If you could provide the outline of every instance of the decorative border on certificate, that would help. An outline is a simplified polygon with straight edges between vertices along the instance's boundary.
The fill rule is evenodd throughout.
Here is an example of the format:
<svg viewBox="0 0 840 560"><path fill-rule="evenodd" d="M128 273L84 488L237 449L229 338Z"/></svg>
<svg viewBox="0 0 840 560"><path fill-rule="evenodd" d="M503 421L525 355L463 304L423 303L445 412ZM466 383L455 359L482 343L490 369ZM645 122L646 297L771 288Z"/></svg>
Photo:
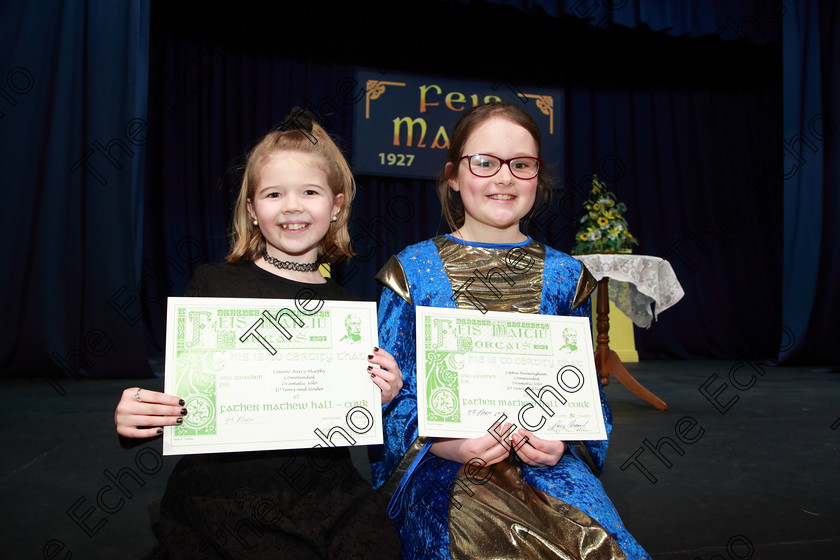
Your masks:
<svg viewBox="0 0 840 560"><path fill-rule="evenodd" d="M377 343L377 319L375 302L273 299L180 297L168 299L164 392L184 398L189 412L181 425L164 428L163 455L382 444L381 391L369 378L367 356Z"/></svg>
<svg viewBox="0 0 840 560"><path fill-rule="evenodd" d="M456 309L416 306L418 425L420 436L468 438L484 435L504 416L503 421L517 424L545 439L560 440L607 440L599 389L600 383L595 366L589 318Z"/></svg>

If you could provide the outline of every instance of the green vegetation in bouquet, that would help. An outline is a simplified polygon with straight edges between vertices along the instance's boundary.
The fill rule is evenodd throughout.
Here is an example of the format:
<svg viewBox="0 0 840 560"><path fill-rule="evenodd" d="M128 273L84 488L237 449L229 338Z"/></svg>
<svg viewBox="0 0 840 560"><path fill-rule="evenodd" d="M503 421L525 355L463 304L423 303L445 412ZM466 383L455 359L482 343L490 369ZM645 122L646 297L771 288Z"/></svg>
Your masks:
<svg viewBox="0 0 840 560"><path fill-rule="evenodd" d="M584 202L585 213L580 220L581 226L576 235L576 244L572 251L574 255L597 253L630 253L633 245L639 244L637 240L629 231L627 223L623 216L626 206L622 203L616 201L615 195L607 190L605 185L594 175L590 199Z"/></svg>

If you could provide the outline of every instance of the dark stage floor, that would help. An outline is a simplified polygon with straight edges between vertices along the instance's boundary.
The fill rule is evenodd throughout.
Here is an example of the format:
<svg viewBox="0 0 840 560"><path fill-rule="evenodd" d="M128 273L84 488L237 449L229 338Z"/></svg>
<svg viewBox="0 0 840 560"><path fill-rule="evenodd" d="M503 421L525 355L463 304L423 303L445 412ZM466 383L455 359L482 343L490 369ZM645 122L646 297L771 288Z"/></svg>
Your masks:
<svg viewBox="0 0 840 560"><path fill-rule="evenodd" d="M802 368L768 368L745 362L650 361L629 365L630 372L669 404L670 411L658 412L614 381L606 389L616 422L603 481L627 526L655 559L836 559L840 543L840 374L815 372ZM113 426L113 409L123 388L137 384L136 380L63 381L64 397L47 384L22 380L1 382L6 426L1 436L0 491L3 519L0 535L0 559L72 558L81 559L139 558L153 545L146 505L161 494L177 457L165 457L159 465L160 443L129 450L119 448ZM111 514L97 506L97 494L109 484L108 473L117 473L126 466L138 471L143 487L133 486L121 506L111 492ZM706 389L713 396L724 380L728 386L718 395L715 407L699 390L714 373L718 376ZM143 387L158 388L163 382L143 380ZM734 389L729 373L743 390Z"/></svg>

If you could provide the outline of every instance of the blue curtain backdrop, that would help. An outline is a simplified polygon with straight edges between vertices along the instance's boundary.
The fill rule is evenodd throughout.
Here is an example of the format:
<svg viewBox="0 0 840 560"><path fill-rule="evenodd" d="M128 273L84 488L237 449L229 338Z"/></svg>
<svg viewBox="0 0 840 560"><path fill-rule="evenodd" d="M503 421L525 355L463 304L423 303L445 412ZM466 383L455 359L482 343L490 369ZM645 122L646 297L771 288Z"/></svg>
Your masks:
<svg viewBox="0 0 840 560"><path fill-rule="evenodd" d="M836 349L840 334L838 319L840 315L840 219L840 145L836 129L840 121L840 8L834 1L792 3L784 19L784 125L782 171L784 182L784 217L783 306L784 343L780 351L780 359L786 363L805 362L838 365Z"/></svg>
<svg viewBox="0 0 840 560"><path fill-rule="evenodd" d="M146 126L149 2L74 1L58 2L10 0L0 3L0 136L4 201L1 221L3 274L1 291L4 326L0 344L0 364L3 376L22 376L45 385L45 392L71 393L73 380L86 376L149 375L149 369L137 296L143 224L144 145L152 127Z"/></svg>
<svg viewBox="0 0 840 560"><path fill-rule="evenodd" d="M150 373L147 357L162 354L166 295L180 295L193 271L202 263L221 260L227 251L226 229L238 184L241 155L294 105L308 105L333 134L352 139L352 103L338 92L357 66L562 87L566 90L566 176L559 178L553 204L531 226L532 235L565 251L571 247L575 219L592 173L597 172L629 207L628 222L642 243L639 252L669 257L688 295L648 331L636 331L642 357L751 358L836 366L839 360L828 351L836 340L838 256L838 185L837 110L838 14L833 2L611 0L539 2L429 2L418 6L376 1L367 6L338 2L276 8L247 3L218 9L188 3L75 1L60 3L11 1L0 4L0 136L4 184L3 255L9 264L1 290L8 323L0 357L3 376L26 376L59 392L72 390L72 382L54 377L145 375ZM408 244L445 231L432 182L360 176L352 229L358 257L336 269L336 275L365 300L378 296L373 275L389 256ZM517 65L468 66L464 57L475 53L482 35L462 28L464 20L476 31L505 23L507 44L515 46Z"/></svg>

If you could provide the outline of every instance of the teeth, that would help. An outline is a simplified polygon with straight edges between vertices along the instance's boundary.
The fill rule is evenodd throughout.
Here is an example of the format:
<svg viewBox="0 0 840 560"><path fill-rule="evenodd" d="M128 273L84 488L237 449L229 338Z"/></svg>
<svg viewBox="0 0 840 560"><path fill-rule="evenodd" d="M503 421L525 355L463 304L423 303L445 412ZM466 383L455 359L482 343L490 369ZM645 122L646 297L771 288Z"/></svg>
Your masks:
<svg viewBox="0 0 840 560"><path fill-rule="evenodd" d="M491 195L490 197L491 199L502 200L512 200L516 197L512 195L498 194L496 195Z"/></svg>
<svg viewBox="0 0 840 560"><path fill-rule="evenodd" d="M307 224L285 224L280 226L282 227L280 228L291 230L299 230L304 228L307 227Z"/></svg>

